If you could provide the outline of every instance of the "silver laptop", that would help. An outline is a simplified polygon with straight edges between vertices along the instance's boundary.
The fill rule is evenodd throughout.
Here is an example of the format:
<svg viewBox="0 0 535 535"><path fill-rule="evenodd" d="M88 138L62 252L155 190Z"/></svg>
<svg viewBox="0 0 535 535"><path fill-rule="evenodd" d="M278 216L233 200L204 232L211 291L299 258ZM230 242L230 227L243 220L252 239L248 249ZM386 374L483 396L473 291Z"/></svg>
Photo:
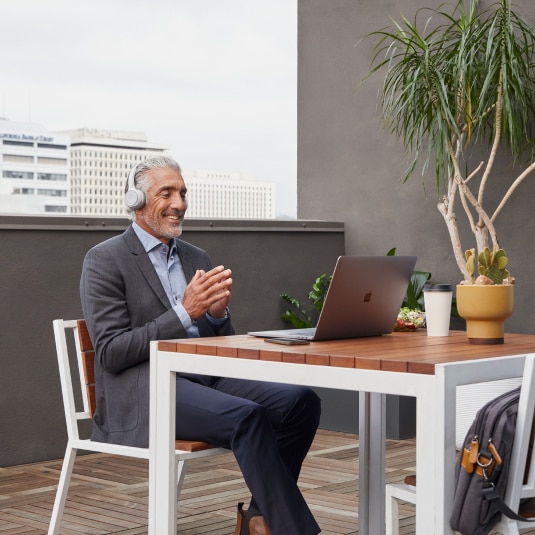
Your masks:
<svg viewBox="0 0 535 535"><path fill-rule="evenodd" d="M355 256L340 256L337 262L316 328L271 330L247 332L255 337L297 339L316 341L375 336L391 333L401 306L416 263L416 256L375 256L371 257Z"/></svg>

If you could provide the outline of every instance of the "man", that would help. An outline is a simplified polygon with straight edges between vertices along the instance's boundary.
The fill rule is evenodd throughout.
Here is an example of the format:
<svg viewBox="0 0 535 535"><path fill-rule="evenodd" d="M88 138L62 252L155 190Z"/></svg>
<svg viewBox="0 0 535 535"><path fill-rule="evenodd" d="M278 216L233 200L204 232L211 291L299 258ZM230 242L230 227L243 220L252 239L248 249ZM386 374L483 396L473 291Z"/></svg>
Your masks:
<svg viewBox="0 0 535 535"><path fill-rule="evenodd" d="M159 156L138 164L128 176L125 200L134 222L125 232L94 247L85 256L81 280L81 297L84 316L96 351L95 372L97 403L92 436L95 440L144 447L148 446L149 424L149 344L151 340L234 334L228 307L232 286L231 271L222 266L213 268L206 252L179 239L187 206L186 189L179 165L169 157ZM311 444L319 422L320 400L313 391L304 387L189 374L176 374L176 436L186 440L202 440L233 451L252 496L247 514L239 507L235 535L316 535L320 531L297 486L301 465Z"/></svg>

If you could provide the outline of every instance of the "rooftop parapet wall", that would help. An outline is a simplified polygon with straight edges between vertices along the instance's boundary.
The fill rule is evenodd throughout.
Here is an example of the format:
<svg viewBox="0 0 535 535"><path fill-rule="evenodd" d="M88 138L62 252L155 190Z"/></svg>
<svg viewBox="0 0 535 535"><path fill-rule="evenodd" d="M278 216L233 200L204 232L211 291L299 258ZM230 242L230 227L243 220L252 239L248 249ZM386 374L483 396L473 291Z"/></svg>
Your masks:
<svg viewBox="0 0 535 535"><path fill-rule="evenodd" d="M2 437L0 467L63 457L66 435L52 327L54 318L73 319L81 317L79 282L83 258L90 247L123 231L130 222L125 218L80 218L64 216L0 216L0 241L2 248L0 259L0 357L2 364L0 379L0 430ZM253 330L285 327L280 317L284 309L284 303L279 296L285 292L304 299L317 275L332 271L337 257L344 253L344 224L339 222L302 221L198 220L185 221L183 239L208 250L214 264L223 264L232 269L234 282L231 306L235 326L238 334Z"/></svg>

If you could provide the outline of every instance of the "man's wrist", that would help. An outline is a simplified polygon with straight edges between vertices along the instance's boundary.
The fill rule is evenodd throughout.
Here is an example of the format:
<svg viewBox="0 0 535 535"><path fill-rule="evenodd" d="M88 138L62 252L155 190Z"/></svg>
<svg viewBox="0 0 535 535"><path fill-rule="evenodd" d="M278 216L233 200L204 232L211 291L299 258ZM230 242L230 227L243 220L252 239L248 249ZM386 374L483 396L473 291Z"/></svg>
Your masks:
<svg viewBox="0 0 535 535"><path fill-rule="evenodd" d="M207 315L209 319L218 321L219 322L226 320L230 317L230 312L228 307L225 307L225 315L221 317L216 316L212 316L207 310L206 315Z"/></svg>
<svg viewBox="0 0 535 535"><path fill-rule="evenodd" d="M177 315L181 323L185 330L189 329L192 325L193 322L187 311L185 309L181 303L177 303L173 308L173 309Z"/></svg>

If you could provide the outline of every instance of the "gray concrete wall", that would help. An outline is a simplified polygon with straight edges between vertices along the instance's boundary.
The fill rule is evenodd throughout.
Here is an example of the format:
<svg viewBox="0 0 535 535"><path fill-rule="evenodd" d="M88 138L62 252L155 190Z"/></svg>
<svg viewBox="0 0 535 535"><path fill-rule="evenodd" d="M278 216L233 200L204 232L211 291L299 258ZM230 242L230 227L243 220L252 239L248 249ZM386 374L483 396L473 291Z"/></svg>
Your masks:
<svg viewBox="0 0 535 535"><path fill-rule="evenodd" d="M368 33L388 25L390 15L399 21L401 13L411 20L418 8L439 5L427 0L299 0L298 93L298 217L303 218L333 219L345 221L346 254L384 254L392 247L397 247L399 254L417 254L417 269L431 272L435 281L456 284L461 278L452 254L446 227L436 207L433 170L422 179L418 173L409 183L403 184L401 179L408 160L403 154L401 143L381 128L375 101L383 78L377 74L361 87L356 87L368 72L372 56L373 41L365 38ZM497 222L500 242L509 255L511 272L516 277L515 312L505 327L511 332L528 333L534 331L532 304L534 295L535 257L533 202L535 195L535 174L516 193ZM504 162L495 170L499 183L486 194L491 205L503 194L512 174ZM530 0L515 1L528 20L535 20L535 4ZM480 5L488 6L492 1L484 0ZM457 207L459 220L464 215Z"/></svg>
<svg viewBox="0 0 535 535"><path fill-rule="evenodd" d="M51 321L56 318L73 319L82 317L78 287L83 257L91 246L123 231L129 222L125 219L90 219L63 217L34 217L0 216L0 361L3 369L0 375L0 467L63 457L66 441L66 432ZM221 263L232 268L234 281L232 302L233 320L238 333L261 329L286 327L280 316L285 308L279 294L286 293L304 300L316 276L332 270L337 257L344 253L343 224L311 221L218 221L190 220L185 222L183 238L209 251L214 263Z"/></svg>

